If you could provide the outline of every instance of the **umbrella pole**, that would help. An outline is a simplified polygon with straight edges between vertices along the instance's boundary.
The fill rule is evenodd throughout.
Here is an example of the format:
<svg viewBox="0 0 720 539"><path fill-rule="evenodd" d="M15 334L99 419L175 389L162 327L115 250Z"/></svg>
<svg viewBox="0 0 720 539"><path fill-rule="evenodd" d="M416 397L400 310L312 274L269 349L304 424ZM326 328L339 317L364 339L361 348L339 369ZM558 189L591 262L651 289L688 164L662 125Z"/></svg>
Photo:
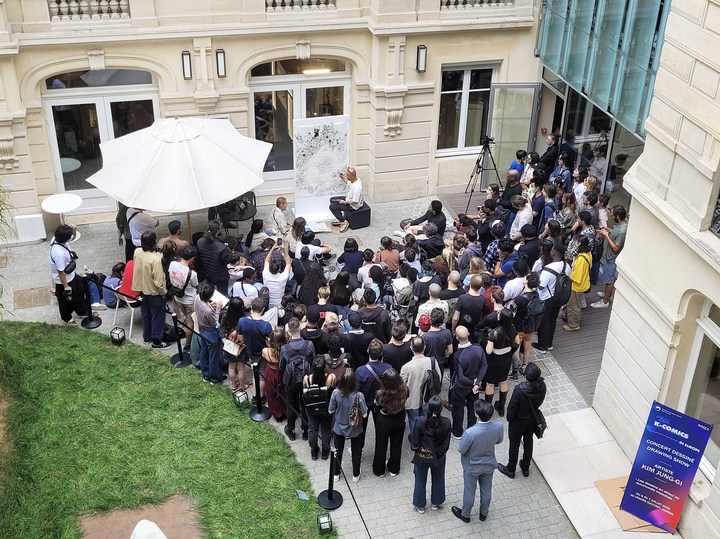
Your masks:
<svg viewBox="0 0 720 539"><path fill-rule="evenodd" d="M188 225L188 238L192 238L192 231L191 214L190 212L186 212L187 219ZM188 241L192 241L191 239Z"/></svg>

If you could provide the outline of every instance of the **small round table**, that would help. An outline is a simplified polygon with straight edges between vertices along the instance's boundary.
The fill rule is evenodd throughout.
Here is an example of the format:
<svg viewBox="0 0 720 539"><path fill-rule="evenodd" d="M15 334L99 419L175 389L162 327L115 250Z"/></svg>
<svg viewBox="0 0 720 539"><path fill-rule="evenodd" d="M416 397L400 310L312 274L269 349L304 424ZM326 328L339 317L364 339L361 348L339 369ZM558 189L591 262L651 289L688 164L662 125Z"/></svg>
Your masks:
<svg viewBox="0 0 720 539"><path fill-rule="evenodd" d="M64 214L65 214L78 208L82 203L82 198L76 194L68 193L60 193L58 194L52 195L43 200L41 206L44 212L59 215L62 224L66 224ZM76 241L82 236L76 230L74 238L70 241Z"/></svg>

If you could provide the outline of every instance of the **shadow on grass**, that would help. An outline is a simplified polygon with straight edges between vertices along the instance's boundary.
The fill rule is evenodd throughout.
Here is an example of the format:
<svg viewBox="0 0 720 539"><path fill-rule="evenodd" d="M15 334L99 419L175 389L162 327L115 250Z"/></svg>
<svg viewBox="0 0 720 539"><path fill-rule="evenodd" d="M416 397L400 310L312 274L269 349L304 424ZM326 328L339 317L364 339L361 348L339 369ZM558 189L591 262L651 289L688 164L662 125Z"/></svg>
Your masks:
<svg viewBox="0 0 720 539"><path fill-rule="evenodd" d="M0 464L0 536L13 538L80 537L79 515L159 503L177 492L196 500L205 537L301 538L318 536L314 521L322 509L313 502L297 499L295 488L311 493L309 477L278 433L264 424L254 423L234 406L227 388L204 385L194 367L177 370L170 366L166 356L129 344L115 348L106 336L79 329L46 325L0 322L0 386L10 402L7 414L7 437L13 451Z"/></svg>

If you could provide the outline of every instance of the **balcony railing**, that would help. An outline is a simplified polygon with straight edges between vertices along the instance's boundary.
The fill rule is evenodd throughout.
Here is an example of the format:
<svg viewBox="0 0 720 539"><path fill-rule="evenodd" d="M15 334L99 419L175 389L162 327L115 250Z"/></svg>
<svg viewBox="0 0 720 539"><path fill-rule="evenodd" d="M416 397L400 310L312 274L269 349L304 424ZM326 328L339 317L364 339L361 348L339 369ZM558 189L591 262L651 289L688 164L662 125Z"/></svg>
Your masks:
<svg viewBox="0 0 720 539"><path fill-rule="evenodd" d="M332 10L336 9L336 0L266 0L266 12L306 11L307 10Z"/></svg>
<svg viewBox="0 0 720 539"><path fill-rule="evenodd" d="M515 2L512 0L440 0L440 10L460 10L477 9L494 7L513 6Z"/></svg>
<svg viewBox="0 0 720 539"><path fill-rule="evenodd" d="M127 19L130 17L129 0L47 0L52 22L65 21L99 20L104 19Z"/></svg>

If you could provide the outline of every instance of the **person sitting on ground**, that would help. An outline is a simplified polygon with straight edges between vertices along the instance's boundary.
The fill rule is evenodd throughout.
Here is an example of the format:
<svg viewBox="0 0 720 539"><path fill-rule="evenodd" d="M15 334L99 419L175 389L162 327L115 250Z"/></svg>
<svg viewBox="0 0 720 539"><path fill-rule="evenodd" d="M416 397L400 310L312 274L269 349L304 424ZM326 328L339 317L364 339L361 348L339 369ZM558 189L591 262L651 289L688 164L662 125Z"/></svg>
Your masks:
<svg viewBox="0 0 720 539"><path fill-rule="evenodd" d="M455 219L453 220L453 224L458 234L465 235L470 231L476 231L477 225L471 217L464 213L459 213Z"/></svg>
<svg viewBox="0 0 720 539"><path fill-rule="evenodd" d="M246 267L243 272L242 278L234 283L229 296L240 298L243 302L246 311L250 310L251 303L254 298L258 297L258 288L254 285L256 284L257 272L253 267Z"/></svg>
<svg viewBox="0 0 720 539"><path fill-rule="evenodd" d="M251 254L260 249L264 240L270 237L265 230L264 220L260 219L256 219L252 222L250 230L246 237L244 244L246 253Z"/></svg>
<svg viewBox="0 0 720 539"><path fill-rule="evenodd" d="M175 244L176 252L181 254L185 248L189 246L189 242L184 239L180 220L171 220L168 224L170 235L160 239L158 242L158 248L162 249L166 241L173 241Z"/></svg>
<svg viewBox="0 0 720 539"><path fill-rule="evenodd" d="M301 242L302 235L306 231L306 227L307 223L304 217L296 217L292 223L290 231L287 236L289 251L294 258L295 254L297 243Z"/></svg>
<svg viewBox="0 0 720 539"><path fill-rule="evenodd" d="M341 271L330 283L330 296L329 301L334 305L341 308L346 308L341 311L344 313L348 307L352 306L352 293L354 289L351 285L351 274L345 271Z"/></svg>
<svg viewBox="0 0 720 539"><path fill-rule="evenodd" d="M425 251L427 259L431 259L441 255L444 247L445 246L443 238L441 234L439 234L437 226L431 222L427 222L423 227L423 232L426 237L425 239L417 239L417 246Z"/></svg>
<svg viewBox="0 0 720 539"><path fill-rule="evenodd" d="M348 186L348 191L346 197L331 197L329 209L336 219L332 225L340 227L340 232L345 232L349 227L348 217L351 212L356 211L363 207L364 203L363 185L361 181L358 177L354 168L348 167L344 173L340 173L340 177Z"/></svg>
<svg viewBox="0 0 720 539"><path fill-rule="evenodd" d="M417 235L421 229L420 225L425 222L432 223L436 226L437 231L441 237L444 233L446 228L446 218L443 212L443 206L441 201L437 200L432 200L425 214L415 219L405 219L400 224L400 228L409 233Z"/></svg>
<svg viewBox="0 0 720 539"><path fill-rule="evenodd" d="M311 261L314 260L322 261L323 255L330 254L332 250L331 246L317 242L313 231L306 231L302 234L301 241L296 244L295 253L295 258L300 258L301 254L301 249L306 246L310 251L309 257Z"/></svg>
<svg viewBox="0 0 720 539"><path fill-rule="evenodd" d="M343 270L354 276L357 283L357 280L358 271L364 263L363 253L358 250L359 249L357 241L353 238L349 238L345 241L343 253L338 257L337 262L344 265Z"/></svg>
<svg viewBox="0 0 720 539"><path fill-rule="evenodd" d="M410 265L403 261L398 270L398 277L392 279L392 283L393 291L396 293L406 287L409 283L407 278L408 270L411 269Z"/></svg>
<svg viewBox="0 0 720 539"><path fill-rule="evenodd" d="M464 253L469 244L469 240L466 236L457 234L453 238L451 242L446 242L445 247L442 252L442 260L447 265L448 271L453 271L458 269L458 260Z"/></svg>
<svg viewBox="0 0 720 539"><path fill-rule="evenodd" d="M374 258L374 262L381 265L384 271L388 273L396 274L400 264L399 252L394 248L394 244L391 238L387 236L383 236L380 241L381 249L376 254Z"/></svg>
<svg viewBox="0 0 720 539"><path fill-rule="evenodd" d="M416 248L408 248L403 252L404 256L404 260L410 267L415 269L422 276L423 271L421 263L418 257Z"/></svg>
<svg viewBox="0 0 720 539"><path fill-rule="evenodd" d="M300 302L309 307L317 303L318 293L319 289L326 286L327 282L322 267L316 262L312 262L309 266L306 275L297 291L297 297Z"/></svg>

